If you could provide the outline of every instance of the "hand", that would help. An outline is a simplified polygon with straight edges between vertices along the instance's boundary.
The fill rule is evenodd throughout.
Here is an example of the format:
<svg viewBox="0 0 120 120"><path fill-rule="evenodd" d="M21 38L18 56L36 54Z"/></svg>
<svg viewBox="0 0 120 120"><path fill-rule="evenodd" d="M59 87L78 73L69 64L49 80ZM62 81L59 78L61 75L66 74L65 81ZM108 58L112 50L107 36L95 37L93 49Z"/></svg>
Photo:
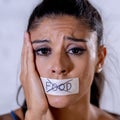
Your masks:
<svg viewBox="0 0 120 120"><path fill-rule="evenodd" d="M40 78L40 77L37 72L35 68L34 60L33 49L29 38L29 34L27 32L24 37L24 43L22 51L21 69L20 79L23 87L27 104L28 109L25 116L25 120L53 120L52 115L50 112L48 105L48 104L44 91Z"/></svg>

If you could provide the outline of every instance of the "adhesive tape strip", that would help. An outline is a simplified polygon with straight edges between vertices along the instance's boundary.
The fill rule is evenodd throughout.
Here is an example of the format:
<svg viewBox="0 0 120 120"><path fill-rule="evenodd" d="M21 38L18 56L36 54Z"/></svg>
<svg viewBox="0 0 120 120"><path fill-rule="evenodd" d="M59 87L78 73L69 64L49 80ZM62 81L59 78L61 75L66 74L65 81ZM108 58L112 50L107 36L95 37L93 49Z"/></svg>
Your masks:
<svg viewBox="0 0 120 120"><path fill-rule="evenodd" d="M75 78L63 79L52 79L41 77L41 78L45 92L46 94L55 95L61 96L75 94L79 93L79 78Z"/></svg>

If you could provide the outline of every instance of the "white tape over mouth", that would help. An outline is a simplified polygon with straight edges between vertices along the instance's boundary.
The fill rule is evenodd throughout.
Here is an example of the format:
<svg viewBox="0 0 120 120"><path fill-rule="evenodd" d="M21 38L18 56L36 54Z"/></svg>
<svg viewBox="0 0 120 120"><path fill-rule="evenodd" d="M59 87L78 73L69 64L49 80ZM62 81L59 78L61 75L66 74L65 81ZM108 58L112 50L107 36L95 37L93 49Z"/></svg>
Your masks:
<svg viewBox="0 0 120 120"><path fill-rule="evenodd" d="M55 95L61 96L75 94L79 93L79 78L75 78L63 79L52 79L41 77L41 78L45 92L46 94Z"/></svg>

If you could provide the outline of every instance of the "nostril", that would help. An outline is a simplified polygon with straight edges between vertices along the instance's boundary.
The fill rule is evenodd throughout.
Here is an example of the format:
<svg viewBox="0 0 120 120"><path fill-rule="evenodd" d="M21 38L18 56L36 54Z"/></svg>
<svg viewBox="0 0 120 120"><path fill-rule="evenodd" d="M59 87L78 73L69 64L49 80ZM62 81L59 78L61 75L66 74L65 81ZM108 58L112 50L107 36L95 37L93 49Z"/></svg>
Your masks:
<svg viewBox="0 0 120 120"><path fill-rule="evenodd" d="M55 73L55 70L52 70L52 73Z"/></svg>
<svg viewBox="0 0 120 120"><path fill-rule="evenodd" d="M66 71L67 70L62 70L61 73L65 73Z"/></svg>
<svg viewBox="0 0 120 120"><path fill-rule="evenodd" d="M65 70L52 70L52 73L57 73L58 74L65 73L67 71Z"/></svg>

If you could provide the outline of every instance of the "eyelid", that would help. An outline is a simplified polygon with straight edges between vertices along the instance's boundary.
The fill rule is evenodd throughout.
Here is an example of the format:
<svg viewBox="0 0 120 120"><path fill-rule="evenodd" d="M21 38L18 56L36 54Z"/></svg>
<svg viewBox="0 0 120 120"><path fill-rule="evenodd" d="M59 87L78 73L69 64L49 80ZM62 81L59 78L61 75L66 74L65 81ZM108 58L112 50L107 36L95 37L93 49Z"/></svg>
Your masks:
<svg viewBox="0 0 120 120"><path fill-rule="evenodd" d="M83 51L86 51L88 49L81 47L73 47L67 50L68 51L69 51L73 49L79 49Z"/></svg>
<svg viewBox="0 0 120 120"><path fill-rule="evenodd" d="M42 44L38 44L34 45L36 44L33 45L33 49L36 50L43 48L49 48L51 47L47 44L41 43Z"/></svg>
<svg viewBox="0 0 120 120"><path fill-rule="evenodd" d="M47 56L51 54L51 48L49 47L39 47L35 49L34 48L34 53L41 56ZM45 50L46 50L46 51L45 52ZM40 54L40 52L41 52L41 53Z"/></svg>
<svg viewBox="0 0 120 120"><path fill-rule="evenodd" d="M69 54L76 55L80 55L84 53L87 49L82 47L73 47L67 50L68 55ZM71 53L71 51L72 51L72 52Z"/></svg>
<svg viewBox="0 0 120 120"><path fill-rule="evenodd" d="M87 49L87 48L86 44L79 44L71 43L67 45L67 50L72 48L76 48Z"/></svg>

